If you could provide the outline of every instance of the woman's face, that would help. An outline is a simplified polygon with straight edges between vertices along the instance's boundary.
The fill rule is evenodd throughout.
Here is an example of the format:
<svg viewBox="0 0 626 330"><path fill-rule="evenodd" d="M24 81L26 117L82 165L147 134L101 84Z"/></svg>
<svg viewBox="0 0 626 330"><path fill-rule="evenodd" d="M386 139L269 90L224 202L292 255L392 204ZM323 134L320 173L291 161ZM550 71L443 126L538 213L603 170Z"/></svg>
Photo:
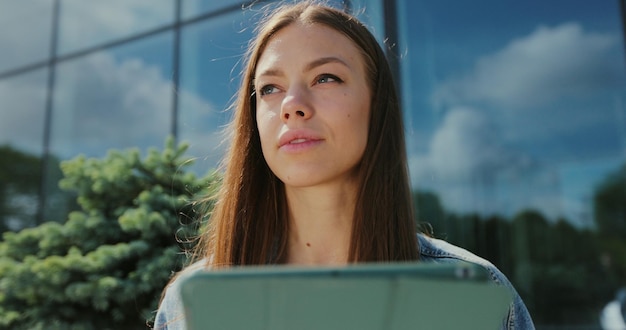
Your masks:
<svg viewBox="0 0 626 330"><path fill-rule="evenodd" d="M278 31L269 41L258 62L255 74L256 116L264 158L273 172L286 186L304 187L353 181L355 168L361 160L367 143L370 112L370 94L362 55L352 41L339 32L320 24L305 25L294 23Z"/></svg>

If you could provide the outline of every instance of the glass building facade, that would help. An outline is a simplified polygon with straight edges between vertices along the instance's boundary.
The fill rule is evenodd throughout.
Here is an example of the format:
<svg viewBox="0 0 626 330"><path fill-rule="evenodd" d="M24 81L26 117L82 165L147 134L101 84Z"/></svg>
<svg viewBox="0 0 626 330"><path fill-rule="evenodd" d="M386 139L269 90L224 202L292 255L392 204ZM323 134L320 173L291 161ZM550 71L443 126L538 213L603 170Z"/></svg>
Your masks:
<svg viewBox="0 0 626 330"><path fill-rule="evenodd" d="M510 278L526 302L539 329L600 328L600 313L619 288L626 286L626 75L624 35L625 0L531 0L514 2L497 0L456 1L408 0L357 0L329 2L359 16L386 47L395 72L404 110L411 179L419 223L429 223L436 237L444 238L494 262ZM109 149L161 147L169 134L190 143L189 155L197 159L192 170L203 173L215 167L223 151L221 130L230 117L228 108L239 85L242 55L266 4L272 1L258 2L195 0L116 0L93 2L74 0L0 1L0 231L17 230L47 221L63 221L74 205L71 197L59 190L59 162L78 156L103 157Z"/></svg>

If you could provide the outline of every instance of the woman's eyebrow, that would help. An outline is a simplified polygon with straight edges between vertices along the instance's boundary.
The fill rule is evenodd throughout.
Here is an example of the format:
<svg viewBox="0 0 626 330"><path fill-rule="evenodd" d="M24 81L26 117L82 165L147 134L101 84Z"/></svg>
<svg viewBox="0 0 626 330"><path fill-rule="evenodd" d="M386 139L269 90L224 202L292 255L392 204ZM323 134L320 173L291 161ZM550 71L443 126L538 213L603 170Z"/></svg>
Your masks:
<svg viewBox="0 0 626 330"><path fill-rule="evenodd" d="M342 65L348 68L351 68L345 61L338 57L331 56L329 57L323 57L315 60L307 64L304 69L305 73L325 64L332 63L337 63ZM257 77L268 76L283 76L284 72L280 69L276 68L269 68L261 72Z"/></svg>
<svg viewBox="0 0 626 330"><path fill-rule="evenodd" d="M330 56L332 57L323 57L315 60L311 62L305 66L305 72L310 71L317 67L330 63L337 63L342 65L348 68L350 68L350 67L345 61L340 58Z"/></svg>
<svg viewBox="0 0 626 330"><path fill-rule="evenodd" d="M274 69L270 68L270 69L265 70L259 74L258 73L257 77L266 76L280 76L284 75L283 71L279 69Z"/></svg>

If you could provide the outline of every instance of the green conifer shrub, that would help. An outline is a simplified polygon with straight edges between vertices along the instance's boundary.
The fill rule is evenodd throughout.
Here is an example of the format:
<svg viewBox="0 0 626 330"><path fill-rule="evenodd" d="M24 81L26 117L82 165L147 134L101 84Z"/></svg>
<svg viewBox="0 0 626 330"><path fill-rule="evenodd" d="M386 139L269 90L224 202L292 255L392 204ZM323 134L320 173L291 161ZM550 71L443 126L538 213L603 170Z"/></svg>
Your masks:
<svg viewBox="0 0 626 330"><path fill-rule="evenodd" d="M143 160L138 150L112 151L102 159L91 159L81 156L61 164L64 176L59 185L64 189L76 193L80 210L72 212L64 223L50 222L14 233L6 231L0 244L0 328L15 329L133 329L146 328L146 322L153 318L162 290L174 272L180 270L187 260L186 250L190 247L202 221L199 217L200 211L193 201L215 187L217 175L211 174L201 179L187 169L191 162L183 156L188 146L178 145L170 138L162 152L151 149Z"/></svg>

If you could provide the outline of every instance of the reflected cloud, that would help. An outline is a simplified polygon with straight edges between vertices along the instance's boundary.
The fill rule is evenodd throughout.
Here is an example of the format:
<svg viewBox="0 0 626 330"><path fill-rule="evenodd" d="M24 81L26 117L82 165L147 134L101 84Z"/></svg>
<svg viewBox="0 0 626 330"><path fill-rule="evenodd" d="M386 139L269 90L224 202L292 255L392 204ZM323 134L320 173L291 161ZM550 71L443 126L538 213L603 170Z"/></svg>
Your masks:
<svg viewBox="0 0 626 330"><path fill-rule="evenodd" d="M124 37L130 34L139 32L173 22L174 18L174 1L130 0L116 0L89 2L78 0L64 0L61 9L59 48L61 52L66 52L89 46L116 38Z"/></svg>
<svg viewBox="0 0 626 330"><path fill-rule="evenodd" d="M522 210L532 208L542 211L548 217L555 219L562 214L562 209L558 178L553 172L545 170L527 154L504 144L494 122L482 111L466 107L455 107L448 112L441 126L432 139L426 154L416 154L408 160L414 184L418 189L434 191L440 196L445 208L452 212L465 213L477 213L485 215L497 214L509 217Z"/></svg>
<svg viewBox="0 0 626 330"><path fill-rule="evenodd" d="M46 84L46 70L40 70L28 74L0 81L0 100L2 100L2 119L0 122L0 145L8 144L17 149L36 156L40 156L42 151L45 110Z"/></svg>
<svg viewBox="0 0 626 330"><path fill-rule="evenodd" d="M102 52L59 67L57 89L55 96L55 116L53 120L53 149L64 158L72 157L78 153L87 153L91 156L102 156L109 148L148 147L161 147L165 137L171 133L173 83L166 78L158 67L148 65L138 58L118 61L109 53ZM206 113L197 120L210 120L212 106L200 97L183 90L178 90L179 97L185 100L186 105ZM198 139L210 137L210 124L205 133L198 133L193 137Z"/></svg>
<svg viewBox="0 0 626 330"><path fill-rule="evenodd" d="M499 170L511 169L527 162L518 155L512 154L510 150L503 146L496 127L484 113L467 107L457 107L450 110L447 114L442 125L434 135L431 141L429 163L440 177L452 180L478 175L484 176Z"/></svg>
<svg viewBox="0 0 626 330"><path fill-rule="evenodd" d="M561 176L561 158L574 158L584 152L571 147L570 136L584 132L594 133L597 126L611 130L611 109L606 107L607 91L619 95L623 92L623 63L620 37L612 34L586 31L579 23L566 23L552 27L540 26L528 35L512 40L498 51L478 58L472 68L463 74L444 80L434 89L431 99L435 109L443 116L443 120L433 135L426 152L413 153L410 164L414 187L436 192L450 211L511 216L524 209L534 208L554 220L565 215L576 225L589 226L589 196L595 175L574 193L564 194L564 190L573 178ZM545 152L548 145L561 154Z"/></svg>
<svg viewBox="0 0 626 330"><path fill-rule="evenodd" d="M50 28L52 20L52 1L44 0L31 0L27 1L4 1L0 2L0 46L0 71L12 69L35 62L44 60L49 56L50 38Z"/></svg>
<svg viewBox="0 0 626 330"><path fill-rule="evenodd" d="M194 158L194 163L191 169L198 174L204 174L216 168L221 160L228 145L228 136L223 125L225 114L217 109L214 105L200 98L193 93L186 92L182 92L179 99L180 103L179 114L185 109L185 114L184 119L179 115L179 132L180 140L189 143L189 148L188 155Z"/></svg>
<svg viewBox="0 0 626 330"><path fill-rule="evenodd" d="M604 33L596 33L585 31L579 23L567 23L552 27L541 26L528 36L513 40L500 51L479 58L471 71L464 75L447 80L438 86L432 96L432 101L436 109L476 101L485 101L502 109L515 109L540 106L566 96L572 96L582 92L589 93L608 88L615 88L622 79L620 68L616 67L617 61L611 60L611 52L620 49L620 36Z"/></svg>
<svg viewBox="0 0 626 330"><path fill-rule="evenodd" d="M63 0L60 7L59 34L59 53L65 53L141 32L167 24L172 23L174 19L174 1L133 0L116 0L89 2L78 0ZM6 70L46 59L49 55L50 39L50 28L52 24L52 2L44 0L30 0L28 1L3 1L0 5L0 42L3 46L0 50L0 71Z"/></svg>
<svg viewBox="0 0 626 330"><path fill-rule="evenodd" d="M458 107L450 110L446 115L441 126L431 139L427 154L413 156L410 162L411 173L417 181L417 186L421 188L428 186L441 188L442 186L446 189L435 189L445 195L443 199L457 209L466 209L470 206L461 206L457 201L461 201L467 194L467 189L474 189L466 182L473 179L490 182L495 180L494 175L499 175L498 171L504 170L520 166L520 158L512 154L502 146L495 127L488 117L484 113L468 107Z"/></svg>

